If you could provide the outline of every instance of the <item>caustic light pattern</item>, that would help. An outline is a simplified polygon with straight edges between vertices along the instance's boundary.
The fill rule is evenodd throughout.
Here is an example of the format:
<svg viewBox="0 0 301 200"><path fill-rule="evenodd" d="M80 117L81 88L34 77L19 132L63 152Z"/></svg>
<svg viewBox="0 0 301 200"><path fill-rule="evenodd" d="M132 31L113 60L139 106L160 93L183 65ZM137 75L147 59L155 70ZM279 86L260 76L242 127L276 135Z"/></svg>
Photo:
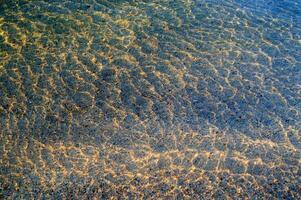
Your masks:
<svg viewBox="0 0 301 200"><path fill-rule="evenodd" d="M142 1L108 0L64 1L21 0L17 1L0 1L0 199L11 199L223 199L301 199L301 0L268 1L260 0L166 0Z"/></svg>

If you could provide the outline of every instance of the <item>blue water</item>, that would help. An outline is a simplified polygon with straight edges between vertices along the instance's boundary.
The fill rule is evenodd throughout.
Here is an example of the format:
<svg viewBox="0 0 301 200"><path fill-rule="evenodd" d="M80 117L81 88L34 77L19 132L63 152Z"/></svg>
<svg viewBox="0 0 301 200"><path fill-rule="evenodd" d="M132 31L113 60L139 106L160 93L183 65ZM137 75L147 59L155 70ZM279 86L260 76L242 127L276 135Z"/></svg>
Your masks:
<svg viewBox="0 0 301 200"><path fill-rule="evenodd" d="M301 1L228 0L224 1L204 0L171 0L143 1L129 0L45 1L0 1L0 199L217 199L301 199L301 38Z"/></svg>

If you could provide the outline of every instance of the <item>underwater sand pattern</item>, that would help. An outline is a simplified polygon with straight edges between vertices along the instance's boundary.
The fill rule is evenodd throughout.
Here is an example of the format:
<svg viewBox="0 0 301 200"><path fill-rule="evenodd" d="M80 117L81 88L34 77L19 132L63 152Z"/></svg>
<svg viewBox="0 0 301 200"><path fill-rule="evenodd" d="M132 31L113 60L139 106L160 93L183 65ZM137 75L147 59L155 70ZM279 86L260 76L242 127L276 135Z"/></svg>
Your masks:
<svg viewBox="0 0 301 200"><path fill-rule="evenodd" d="M16 1L0 1L0 199L301 199L301 2L289 0L284 1L242 0L227 1L203 0L171 0L137 1L133 0L41 1L20 0Z"/></svg>

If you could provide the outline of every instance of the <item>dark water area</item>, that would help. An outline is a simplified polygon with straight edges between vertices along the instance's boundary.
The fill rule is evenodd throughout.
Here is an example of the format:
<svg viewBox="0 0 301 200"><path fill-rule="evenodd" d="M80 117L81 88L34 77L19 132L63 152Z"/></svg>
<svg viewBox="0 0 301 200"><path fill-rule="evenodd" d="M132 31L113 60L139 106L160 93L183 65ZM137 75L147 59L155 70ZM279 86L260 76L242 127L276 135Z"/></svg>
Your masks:
<svg viewBox="0 0 301 200"><path fill-rule="evenodd" d="M301 0L291 0L157 0L153 1L123 0L84 0L78 1L0 0L0 199L301 199Z"/></svg>

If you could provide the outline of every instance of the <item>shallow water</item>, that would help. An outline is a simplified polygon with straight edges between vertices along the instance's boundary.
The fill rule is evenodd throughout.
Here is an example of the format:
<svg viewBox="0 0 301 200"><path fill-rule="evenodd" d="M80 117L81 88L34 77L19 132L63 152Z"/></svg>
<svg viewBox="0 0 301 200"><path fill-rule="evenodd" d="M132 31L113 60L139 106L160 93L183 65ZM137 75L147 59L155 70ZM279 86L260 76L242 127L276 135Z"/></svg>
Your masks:
<svg viewBox="0 0 301 200"><path fill-rule="evenodd" d="M17 1L0 1L0 199L189 199L301 199L301 22L301 0L252 0L170 0L138 1L134 0L38 1L21 0Z"/></svg>

